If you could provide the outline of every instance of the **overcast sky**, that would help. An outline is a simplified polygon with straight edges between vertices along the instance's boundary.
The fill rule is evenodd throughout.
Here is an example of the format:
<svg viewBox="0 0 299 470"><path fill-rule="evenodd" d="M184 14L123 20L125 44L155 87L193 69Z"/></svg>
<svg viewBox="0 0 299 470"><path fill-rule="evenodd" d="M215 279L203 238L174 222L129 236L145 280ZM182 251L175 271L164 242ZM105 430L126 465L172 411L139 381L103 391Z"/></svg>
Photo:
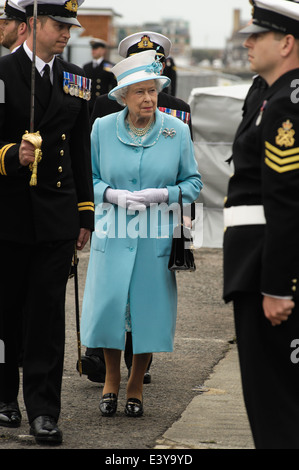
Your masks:
<svg viewBox="0 0 299 470"><path fill-rule="evenodd" d="M180 18L190 22L191 42L192 47L224 48L225 41L230 35L232 29L233 9L241 9L241 16L244 21L250 20L251 14L251 6L248 0L150 0L146 1L136 0L86 0L82 6L97 6L111 8L117 13L122 15L122 19L116 19L116 24L132 24L141 25L147 22L158 21L165 18Z"/></svg>

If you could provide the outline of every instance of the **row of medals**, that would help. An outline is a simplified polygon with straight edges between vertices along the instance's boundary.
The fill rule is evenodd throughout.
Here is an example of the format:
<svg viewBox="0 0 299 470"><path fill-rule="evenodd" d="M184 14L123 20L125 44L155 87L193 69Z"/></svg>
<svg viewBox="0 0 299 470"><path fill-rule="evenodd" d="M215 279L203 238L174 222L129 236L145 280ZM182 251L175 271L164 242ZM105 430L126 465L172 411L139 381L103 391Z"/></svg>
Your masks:
<svg viewBox="0 0 299 470"><path fill-rule="evenodd" d="M72 81L69 77L68 78L64 72L64 84L63 88L65 93L74 96L84 99L88 101L91 99L91 92L89 88L81 87L76 83ZM91 80L89 79L85 79L86 81L89 85L91 84ZM84 77L77 77L82 79Z"/></svg>

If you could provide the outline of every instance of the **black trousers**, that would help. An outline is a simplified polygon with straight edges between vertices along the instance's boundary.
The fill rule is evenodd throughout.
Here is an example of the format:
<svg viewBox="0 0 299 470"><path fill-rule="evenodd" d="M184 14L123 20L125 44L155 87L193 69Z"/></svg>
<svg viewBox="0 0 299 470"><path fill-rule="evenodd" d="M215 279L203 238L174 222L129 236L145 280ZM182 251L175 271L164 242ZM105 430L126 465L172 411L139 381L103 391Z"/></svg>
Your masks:
<svg viewBox="0 0 299 470"><path fill-rule="evenodd" d="M4 242L1 256L0 293L0 337L5 343L5 363L0 365L0 401L9 402L17 399L19 388L19 372L18 363L20 350L23 349L23 394L29 422L41 415L49 415L58 420L60 412L60 401L64 354L65 332L65 293L74 246L74 241L67 241L43 243L30 246L8 242ZM21 332L22 343L20 339Z"/></svg>
<svg viewBox="0 0 299 470"><path fill-rule="evenodd" d="M288 320L280 325L273 327L264 315L262 307L262 295L241 293L234 297L234 310L237 342L239 355L244 398L245 403L256 449L299 449L299 363L293 360L291 343L295 339L299 339L299 308L296 306Z"/></svg>

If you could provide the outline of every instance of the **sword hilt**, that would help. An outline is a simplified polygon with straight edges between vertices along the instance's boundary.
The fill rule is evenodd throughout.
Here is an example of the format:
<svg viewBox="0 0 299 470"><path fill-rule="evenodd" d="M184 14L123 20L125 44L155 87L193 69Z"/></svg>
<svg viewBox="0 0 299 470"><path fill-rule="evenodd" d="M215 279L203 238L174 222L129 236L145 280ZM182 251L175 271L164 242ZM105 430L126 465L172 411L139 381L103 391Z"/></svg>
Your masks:
<svg viewBox="0 0 299 470"><path fill-rule="evenodd" d="M36 186L37 184L37 171L38 163L41 161L42 157L41 144L42 146L42 139L40 135L39 131L38 131L34 133L29 133L27 130L24 135L23 134L22 139L27 141L31 143L35 148L35 158L34 162L29 165L29 167L32 172L31 178L30 181L30 186Z"/></svg>

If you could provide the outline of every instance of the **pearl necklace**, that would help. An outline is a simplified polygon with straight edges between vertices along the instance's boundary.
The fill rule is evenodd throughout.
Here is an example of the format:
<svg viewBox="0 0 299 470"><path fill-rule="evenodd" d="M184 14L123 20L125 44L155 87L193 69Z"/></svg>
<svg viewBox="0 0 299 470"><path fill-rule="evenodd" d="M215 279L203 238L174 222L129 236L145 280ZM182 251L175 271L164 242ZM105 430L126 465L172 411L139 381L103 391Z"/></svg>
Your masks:
<svg viewBox="0 0 299 470"><path fill-rule="evenodd" d="M137 136L140 137L145 135L149 130L153 122L154 118L153 115L150 119L147 125L143 128L138 128L133 125L130 115L128 115L128 121L130 130Z"/></svg>

